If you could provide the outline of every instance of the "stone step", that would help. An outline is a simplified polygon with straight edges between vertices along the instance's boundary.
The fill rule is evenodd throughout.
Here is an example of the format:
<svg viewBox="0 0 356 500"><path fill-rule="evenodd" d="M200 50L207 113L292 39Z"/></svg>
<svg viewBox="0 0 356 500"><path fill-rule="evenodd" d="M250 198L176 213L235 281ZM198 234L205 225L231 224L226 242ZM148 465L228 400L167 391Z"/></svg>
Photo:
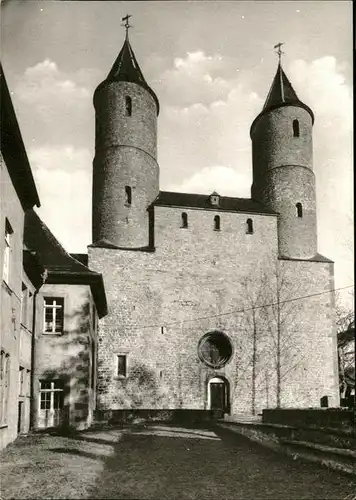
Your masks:
<svg viewBox="0 0 356 500"><path fill-rule="evenodd" d="M336 448L356 449L356 436L353 436L347 433L344 433L340 431L330 430L324 428L320 429L310 428L295 428L291 434L290 439L298 441L312 442L315 443Z"/></svg>
<svg viewBox="0 0 356 500"><path fill-rule="evenodd" d="M287 452L295 458L303 458L312 461L318 462L331 468L356 475L356 451L342 448L337 448L316 443L304 441L285 439L281 438L279 441L283 446Z"/></svg>
<svg viewBox="0 0 356 500"><path fill-rule="evenodd" d="M251 440L257 442L278 452L284 453L296 459L302 459L315 462L335 470L344 472L356 476L356 451L342 447L337 447L305 440L295 439L291 431L296 430L288 426L284 426L280 424L266 424L219 421L216 426L245 436Z"/></svg>

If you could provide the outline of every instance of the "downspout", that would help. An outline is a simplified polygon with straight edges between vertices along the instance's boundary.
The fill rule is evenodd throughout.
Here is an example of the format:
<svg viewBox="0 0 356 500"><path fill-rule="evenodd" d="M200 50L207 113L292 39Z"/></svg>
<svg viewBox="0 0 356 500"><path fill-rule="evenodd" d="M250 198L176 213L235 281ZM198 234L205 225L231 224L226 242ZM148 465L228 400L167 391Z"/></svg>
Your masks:
<svg viewBox="0 0 356 500"><path fill-rule="evenodd" d="M37 408L35 402L36 402L35 395L35 363L36 333L36 301L38 293L43 284L45 284L48 274L46 268L41 275L41 281L37 288L34 290L33 301L32 330L31 349L31 369L30 392L30 424L29 426L30 430L33 430L35 426Z"/></svg>

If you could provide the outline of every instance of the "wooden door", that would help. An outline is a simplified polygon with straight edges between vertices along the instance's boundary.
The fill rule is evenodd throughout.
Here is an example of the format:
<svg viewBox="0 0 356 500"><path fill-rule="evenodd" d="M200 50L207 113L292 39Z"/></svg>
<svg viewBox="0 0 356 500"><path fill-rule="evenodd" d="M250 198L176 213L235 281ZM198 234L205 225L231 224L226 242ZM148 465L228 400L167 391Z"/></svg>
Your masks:
<svg viewBox="0 0 356 500"><path fill-rule="evenodd" d="M225 407L225 393L226 389L223 381L221 382L212 382L210 385L210 392L211 410L222 410L224 413Z"/></svg>

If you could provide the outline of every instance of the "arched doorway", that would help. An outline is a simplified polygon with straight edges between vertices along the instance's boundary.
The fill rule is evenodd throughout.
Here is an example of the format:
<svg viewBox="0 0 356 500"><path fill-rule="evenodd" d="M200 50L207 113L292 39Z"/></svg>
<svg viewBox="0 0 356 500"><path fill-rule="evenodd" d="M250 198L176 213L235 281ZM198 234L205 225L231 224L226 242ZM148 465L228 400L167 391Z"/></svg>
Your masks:
<svg viewBox="0 0 356 500"><path fill-rule="evenodd" d="M224 413L230 413L230 388L228 380L224 377L220 376L212 377L208 382L207 390L208 394L208 409L216 411L218 410Z"/></svg>

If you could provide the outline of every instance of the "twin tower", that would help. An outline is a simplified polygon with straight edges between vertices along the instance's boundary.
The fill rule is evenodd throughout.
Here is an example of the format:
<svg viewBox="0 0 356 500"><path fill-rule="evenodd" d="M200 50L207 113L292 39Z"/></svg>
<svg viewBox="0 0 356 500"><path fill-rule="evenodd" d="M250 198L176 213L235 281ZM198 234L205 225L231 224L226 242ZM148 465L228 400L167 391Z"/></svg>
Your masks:
<svg viewBox="0 0 356 500"><path fill-rule="evenodd" d="M150 233L153 229L152 216L152 207L159 192L159 167L157 161L157 119L159 112L159 102L156 95L144 79L127 36L117 59L107 77L97 88L94 95L96 118L95 156L93 164L93 245L131 250L144 250L150 247ZM317 245L315 181L313 170L312 131L314 119L313 111L299 100L280 63L275 76L263 109L253 122L250 130L253 156L253 182L251 190L252 198L278 213L278 241L280 258L311 259L317 254Z"/></svg>

